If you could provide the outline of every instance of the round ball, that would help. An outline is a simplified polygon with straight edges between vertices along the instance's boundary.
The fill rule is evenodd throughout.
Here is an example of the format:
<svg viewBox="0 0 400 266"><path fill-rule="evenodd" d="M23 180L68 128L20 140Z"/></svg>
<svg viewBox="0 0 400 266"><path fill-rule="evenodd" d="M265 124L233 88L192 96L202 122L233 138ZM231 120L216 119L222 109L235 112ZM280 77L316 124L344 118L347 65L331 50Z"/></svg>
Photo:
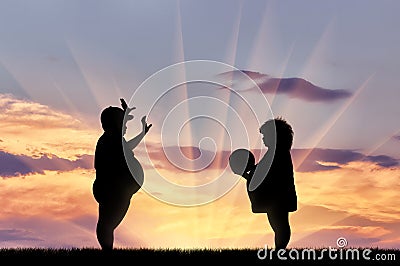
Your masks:
<svg viewBox="0 0 400 266"><path fill-rule="evenodd" d="M244 175L242 174L249 171L254 167L255 163L255 158L252 152L246 149L238 149L234 151L230 154L229 160L229 164L231 168L234 173L240 175Z"/></svg>

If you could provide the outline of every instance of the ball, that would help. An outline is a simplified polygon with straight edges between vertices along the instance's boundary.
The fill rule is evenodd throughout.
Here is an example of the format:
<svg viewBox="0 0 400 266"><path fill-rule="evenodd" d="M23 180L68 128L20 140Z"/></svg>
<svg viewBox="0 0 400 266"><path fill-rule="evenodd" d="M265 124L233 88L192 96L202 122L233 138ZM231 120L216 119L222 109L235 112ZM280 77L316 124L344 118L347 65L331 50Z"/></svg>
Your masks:
<svg viewBox="0 0 400 266"><path fill-rule="evenodd" d="M255 164L255 158L252 152L246 149L241 148L243 149L238 149L232 152L229 158L229 164L232 170L235 174L242 175L246 172L250 171L254 166Z"/></svg>

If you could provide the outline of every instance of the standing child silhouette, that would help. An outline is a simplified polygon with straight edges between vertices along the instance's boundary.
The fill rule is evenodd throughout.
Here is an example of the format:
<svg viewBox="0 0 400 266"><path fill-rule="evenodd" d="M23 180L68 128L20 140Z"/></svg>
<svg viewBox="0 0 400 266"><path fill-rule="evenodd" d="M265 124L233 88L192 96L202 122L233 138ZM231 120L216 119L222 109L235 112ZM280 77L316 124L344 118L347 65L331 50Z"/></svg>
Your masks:
<svg viewBox="0 0 400 266"><path fill-rule="evenodd" d="M289 242L291 234L291 230L289 222L289 212L293 212L297 210L297 196L294 181L294 173L290 150L292 145L294 133L291 126L281 117L275 119L271 119L267 121L258 129L263 136L263 141L268 150L261 160L251 168L247 169L242 175L247 181L247 190L253 213L266 213L271 227L274 232L275 249L285 249ZM258 186L252 188L251 182L257 180L261 181Z"/></svg>
<svg viewBox="0 0 400 266"><path fill-rule="evenodd" d="M147 133L151 126L146 123L146 116L142 117L142 131L135 137L128 141L125 140L124 136L126 132L126 122L134 117L128 114L136 108L129 108L122 98L121 103L123 109L111 106L104 109L101 114L101 122L104 132L98 140L95 152L94 166L96 170L96 177L93 186L93 194L99 205L96 232L97 238L100 245L103 250L113 250L114 231L121 222L126 214L130 204L131 197L141 188L144 178L143 170L140 164L134 156L133 150L140 142Z"/></svg>

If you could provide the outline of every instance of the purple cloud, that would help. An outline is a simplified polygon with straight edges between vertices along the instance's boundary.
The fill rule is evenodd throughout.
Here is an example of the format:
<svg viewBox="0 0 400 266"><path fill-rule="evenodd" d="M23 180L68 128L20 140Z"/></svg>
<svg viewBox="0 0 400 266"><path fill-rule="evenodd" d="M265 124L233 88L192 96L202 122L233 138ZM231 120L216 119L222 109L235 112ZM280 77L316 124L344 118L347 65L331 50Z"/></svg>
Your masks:
<svg viewBox="0 0 400 266"><path fill-rule="evenodd" d="M229 166L228 162L231 151L227 150L220 150L215 153L208 150L202 150L197 147L185 146L187 147L170 146L162 148L154 145L149 145L146 154L142 151L136 152L137 156L148 156L153 164L145 166L149 168L163 169L180 173L186 169L191 172L195 169L224 169ZM292 149L291 152L295 171L300 172L312 172L332 170L341 168L348 163L357 161L364 162L370 162L382 167L387 168L395 167L399 165L398 159L385 155L367 155L355 150L345 149L329 149L316 148L312 149ZM257 149L251 149L258 162L263 151Z"/></svg>
<svg viewBox="0 0 400 266"><path fill-rule="evenodd" d="M330 170L340 168L340 166L354 161L366 161L374 163L382 167L387 167L387 168L395 166L399 164L398 160L386 155L379 155L373 156L369 155L365 155L359 152L353 150L339 149L325 149L315 148L313 149L293 149L292 152L293 159L296 171L301 172L313 172L317 171ZM335 163L338 165L323 165L318 162Z"/></svg>
<svg viewBox="0 0 400 266"><path fill-rule="evenodd" d="M315 148L313 149L292 149L291 153L295 170L298 172L312 172L339 169L343 166L351 162L359 161L370 162L385 168L391 168L399 165L399 161L392 157L385 155L366 155L358 151L347 149L329 149ZM155 146L148 149L148 154L152 161L153 165L147 167L154 167L160 169L165 169L180 172L185 169L222 169L229 167L228 162L231 151L224 150L218 151L215 155L212 151L202 150L196 147L178 147L176 146L164 147L164 150ZM261 152L257 149L252 150L258 162Z"/></svg>
<svg viewBox="0 0 400 266"><path fill-rule="evenodd" d="M397 136L393 136L394 139L400 141L400 135L395 135Z"/></svg>
<svg viewBox="0 0 400 266"><path fill-rule="evenodd" d="M19 240L40 241L44 241L41 239L30 236L32 234L30 231L18 229L2 229L4 230L0 230L0 237L1 241L12 241Z"/></svg>
<svg viewBox="0 0 400 266"><path fill-rule="evenodd" d="M42 217L34 215L27 217L7 217L0 220L0 228L5 228L0 231L0 239L3 248L15 248L27 246L34 248L63 248L86 247L94 247L98 246L95 235L90 232L95 232L96 219L83 218L81 224L75 221L80 219L77 216L74 220L62 219L55 217Z"/></svg>
<svg viewBox="0 0 400 266"><path fill-rule="evenodd" d="M399 227L400 224L398 220L390 221L379 221L368 218L368 217L350 213L346 210L333 210L325 207L312 205L305 205L298 210L292 217L294 223L307 223L311 226L318 225L316 226L325 225L326 227L311 234L297 240L292 243L293 246L313 246L317 243L323 246L329 246L336 247L336 240L340 237L345 237L349 246L358 247L374 247L378 246L382 248L399 248L399 243L388 240L396 239L400 236Z"/></svg>
<svg viewBox="0 0 400 266"><path fill-rule="evenodd" d="M152 145L147 151L147 153L152 162L151 166L160 169L166 169L170 171L182 172L186 170L190 172L196 171L193 169L223 169L228 167L228 162L231 152L227 150L222 150L215 153L214 152L196 147L187 146L181 147L175 146L171 146L160 148ZM257 160L260 156L261 150L254 150L253 152ZM142 153L137 153L143 155Z"/></svg>
<svg viewBox="0 0 400 266"><path fill-rule="evenodd" d="M367 161L374 162L380 166L385 167L390 167L397 166L399 161L394 158L386 155L378 155L376 156L366 156L365 160Z"/></svg>
<svg viewBox="0 0 400 266"><path fill-rule="evenodd" d="M264 94L284 94L291 98L295 98L311 102L330 102L350 97L352 93L343 89L338 89L336 90L323 88L315 85L308 81L301 78L274 78L268 75L256 72L248 71L242 70L244 71L235 71L222 73L221 76L229 78L229 75L238 82L243 78L243 73L250 77L258 86ZM255 87L247 89L250 90Z"/></svg>
<svg viewBox="0 0 400 266"><path fill-rule="evenodd" d="M218 76L229 79L236 80L242 78L244 78L244 74L254 80L256 80L265 79L271 76L257 72L245 70L234 70L232 71L224 72L218 75Z"/></svg>
<svg viewBox="0 0 400 266"><path fill-rule="evenodd" d="M5 177L9 177L29 174L36 173L42 173L46 170L52 170L67 171L72 170L78 168L89 169L93 168L93 155L83 155L75 160L71 160L60 158L53 154L50 158L48 155L43 155L38 158L33 158L29 156L25 155L17 155L11 154L0 150L0 176Z"/></svg>
<svg viewBox="0 0 400 266"><path fill-rule="evenodd" d="M322 229L315 232L293 243L293 245L305 246L309 246L313 247L317 242L321 246L337 248L336 241L339 237L343 237L344 236L350 248L351 247L369 247L376 246L381 241L381 237L371 237L355 234L351 229L341 228L325 228L327 229Z"/></svg>

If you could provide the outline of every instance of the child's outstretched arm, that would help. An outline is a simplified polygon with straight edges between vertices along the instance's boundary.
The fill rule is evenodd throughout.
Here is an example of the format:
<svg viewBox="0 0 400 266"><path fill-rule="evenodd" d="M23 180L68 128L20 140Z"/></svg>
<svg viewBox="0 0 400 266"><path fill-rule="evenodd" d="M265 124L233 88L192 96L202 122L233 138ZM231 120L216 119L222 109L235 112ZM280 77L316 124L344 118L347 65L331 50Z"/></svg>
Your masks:
<svg viewBox="0 0 400 266"><path fill-rule="evenodd" d="M141 120L142 124L142 132L141 132L135 137L128 141L127 140L127 145L130 150L132 150L137 147L137 146L143 138L147 133L152 125L153 124L148 125L146 121L146 116L143 116ZM129 120L133 118L133 116L129 114L131 111L136 109L136 107L128 107L128 106L126 102L123 98L120 98L121 106L125 112ZM126 123L127 121L128 120L123 121Z"/></svg>
<svg viewBox="0 0 400 266"><path fill-rule="evenodd" d="M146 120L146 116L143 116L141 120L142 124L142 131L136 136L128 141L127 142L128 147L131 151L132 150L140 143L143 138L147 133L152 125L153 124L147 124Z"/></svg>

